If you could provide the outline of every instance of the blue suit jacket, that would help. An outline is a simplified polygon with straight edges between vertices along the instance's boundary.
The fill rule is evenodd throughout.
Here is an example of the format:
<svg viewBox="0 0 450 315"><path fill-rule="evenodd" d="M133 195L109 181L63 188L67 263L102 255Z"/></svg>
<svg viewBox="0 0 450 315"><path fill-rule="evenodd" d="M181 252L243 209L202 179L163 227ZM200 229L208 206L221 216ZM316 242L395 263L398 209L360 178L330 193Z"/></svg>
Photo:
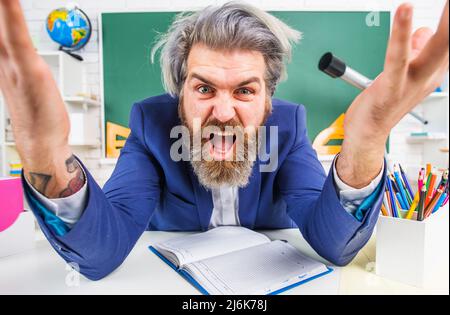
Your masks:
<svg viewBox="0 0 450 315"><path fill-rule="evenodd" d="M170 157L170 146L176 139L170 139L170 129L180 123L177 113L178 100L166 94L146 99L133 105L130 117L131 133L122 151L113 174L102 190L87 171L88 203L78 223L65 235L59 236L49 226L37 209L41 206L27 194L42 230L56 251L68 262L78 264L81 273L90 279L97 280L109 274L123 262L145 229L179 231L207 230L212 212L213 204L211 193L201 186L187 161L174 162ZM273 114L267 119L266 126L278 126L278 164L275 172L261 173L259 169L260 161L255 162L249 185L239 190L239 218L242 226L252 229L298 228L310 245L324 258L337 265L344 265L350 262L371 235L381 207L382 193L378 194L376 200L360 222L342 207L334 184L333 171L327 177L307 136L305 111L304 106L273 99Z"/></svg>

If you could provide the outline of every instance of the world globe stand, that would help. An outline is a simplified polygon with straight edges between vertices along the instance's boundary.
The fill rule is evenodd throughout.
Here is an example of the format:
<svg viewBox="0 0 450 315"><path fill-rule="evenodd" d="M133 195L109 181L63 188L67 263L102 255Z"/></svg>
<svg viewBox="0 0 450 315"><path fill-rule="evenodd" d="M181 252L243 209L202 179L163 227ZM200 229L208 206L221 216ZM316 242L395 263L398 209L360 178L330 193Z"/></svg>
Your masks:
<svg viewBox="0 0 450 315"><path fill-rule="evenodd" d="M60 45L59 50L63 52L80 61L83 61L84 60L83 57L70 51L70 50L65 49L62 45L61 47Z"/></svg>
<svg viewBox="0 0 450 315"><path fill-rule="evenodd" d="M83 61L82 57L74 52L83 48L90 40L92 33L92 25L88 15L75 4L70 4L65 7L56 9L50 12L47 18L46 27L47 32L53 41L59 44L59 50L65 53L79 61Z"/></svg>

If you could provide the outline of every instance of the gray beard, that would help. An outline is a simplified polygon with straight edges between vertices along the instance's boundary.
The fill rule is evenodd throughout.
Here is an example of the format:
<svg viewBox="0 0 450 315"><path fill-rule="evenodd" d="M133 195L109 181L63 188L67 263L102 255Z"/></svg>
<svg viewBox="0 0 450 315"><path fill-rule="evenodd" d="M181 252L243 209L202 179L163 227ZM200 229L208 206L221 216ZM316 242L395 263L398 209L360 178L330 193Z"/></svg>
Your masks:
<svg viewBox="0 0 450 315"><path fill-rule="evenodd" d="M233 164L229 161L190 161L195 174L196 174L201 185L208 189L216 189L222 186L236 186L241 188L248 185L250 176L252 172L254 161L247 160L245 161L233 162Z"/></svg>
<svg viewBox="0 0 450 315"><path fill-rule="evenodd" d="M192 157L200 157L202 145L200 149L196 149L191 146L191 158L190 161L195 174L196 174L201 185L208 189L216 189L222 186L234 186L242 188L248 185L250 176L251 175L254 163L254 159L248 159L248 148L244 149L239 157L239 153L233 161L228 161L224 160L218 161L205 161L207 160ZM248 147L256 148L256 144Z"/></svg>

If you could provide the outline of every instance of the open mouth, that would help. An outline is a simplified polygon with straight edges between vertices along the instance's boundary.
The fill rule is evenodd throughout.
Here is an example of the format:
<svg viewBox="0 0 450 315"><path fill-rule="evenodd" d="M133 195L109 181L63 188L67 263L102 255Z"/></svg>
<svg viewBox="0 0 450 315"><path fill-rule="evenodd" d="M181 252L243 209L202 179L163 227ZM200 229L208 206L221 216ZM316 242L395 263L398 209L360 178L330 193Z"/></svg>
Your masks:
<svg viewBox="0 0 450 315"><path fill-rule="evenodd" d="M219 132L217 133L212 133L210 134L208 143L210 144L210 155L216 160L222 160L229 159L232 154L233 153L236 141L236 136L234 133L226 132Z"/></svg>

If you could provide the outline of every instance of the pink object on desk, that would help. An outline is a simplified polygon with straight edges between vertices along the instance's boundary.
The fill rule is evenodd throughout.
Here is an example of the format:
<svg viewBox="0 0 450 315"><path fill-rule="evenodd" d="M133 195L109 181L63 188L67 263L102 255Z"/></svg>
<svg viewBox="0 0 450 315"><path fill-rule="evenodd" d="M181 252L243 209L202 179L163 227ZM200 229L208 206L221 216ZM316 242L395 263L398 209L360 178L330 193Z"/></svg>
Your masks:
<svg viewBox="0 0 450 315"><path fill-rule="evenodd" d="M12 226L17 219L24 208L23 203L23 193L22 186L20 178L0 178L0 232L1 232Z"/></svg>

